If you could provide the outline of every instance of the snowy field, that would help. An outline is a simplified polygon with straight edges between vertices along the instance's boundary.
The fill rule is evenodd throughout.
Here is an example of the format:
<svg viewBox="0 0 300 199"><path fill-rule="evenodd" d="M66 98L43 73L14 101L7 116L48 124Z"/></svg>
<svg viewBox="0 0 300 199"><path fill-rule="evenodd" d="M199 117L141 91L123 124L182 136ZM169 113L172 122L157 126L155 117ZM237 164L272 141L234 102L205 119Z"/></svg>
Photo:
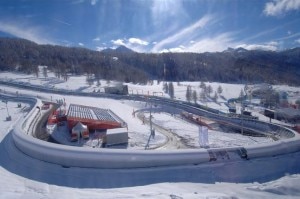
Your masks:
<svg viewBox="0 0 300 199"><path fill-rule="evenodd" d="M0 149L0 181L2 185L0 189L0 198L139 198L265 198L300 198L300 153L262 159L227 164L223 163L208 165L163 168L103 170L98 169L66 168L33 159L19 152L14 146L11 139L10 131L15 123L24 116L23 107L30 106L22 103L22 108L17 108L17 102L8 102L9 113L12 117L12 121L5 121L7 114L6 104L0 101L0 122L1 126L0 137L1 144ZM149 134L149 127L137 118L132 116L133 109L145 108L145 103L69 96L63 96L16 89L0 86L1 90L34 96L38 95L45 99L58 99L65 98L67 102L85 105L88 100L89 105L110 109L118 115L128 123L129 132L131 132L129 146L135 149L142 149ZM0 79L11 79L38 85L47 85L52 87L90 92L99 88L94 85L90 86L86 84L85 77L72 77L66 82L57 79L49 74L48 78L29 76L23 74L1 73ZM175 131L178 136L186 138L190 146L197 147L197 127L173 116L163 113L154 113L154 121ZM220 84L223 88L223 98L219 98L218 103L206 102L202 104L215 108L225 109L224 103L226 99L237 97L244 85L237 85L213 83L206 83L211 85L215 91ZM210 138L210 144L219 145L224 141L234 145L238 139L239 144L253 144L257 141L241 140L241 137L221 134L214 132L215 136ZM154 85L128 85L131 92L136 93L151 93L156 95L162 91L162 84L158 85L154 82ZM199 89L199 82L184 82L179 85L174 83L176 99L185 100L186 85L190 85L195 89ZM279 86L275 89L285 89L290 91L296 100L299 88ZM157 134L152 145L158 145L166 140L163 134ZM114 84L114 82L101 81L101 86L108 84ZM266 140L258 140L262 143Z"/></svg>
<svg viewBox="0 0 300 199"><path fill-rule="evenodd" d="M198 133L199 129L198 125L192 124L183 120L180 116L175 117L168 114L162 113L160 114L153 114L153 119L154 123L157 123L171 130L183 140L186 145L192 148L200 148L199 143L199 135ZM212 130L208 130L208 146L211 148L217 148L237 146L241 146L254 145L260 143L272 142L272 138L260 137L244 136L240 134L232 132L227 132Z"/></svg>

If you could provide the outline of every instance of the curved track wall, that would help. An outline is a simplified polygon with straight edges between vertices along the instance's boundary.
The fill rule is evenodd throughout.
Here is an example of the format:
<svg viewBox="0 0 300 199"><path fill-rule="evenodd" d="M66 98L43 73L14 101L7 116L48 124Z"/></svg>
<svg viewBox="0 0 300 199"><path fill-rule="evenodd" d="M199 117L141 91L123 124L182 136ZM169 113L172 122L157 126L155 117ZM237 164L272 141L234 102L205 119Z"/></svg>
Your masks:
<svg viewBox="0 0 300 199"><path fill-rule="evenodd" d="M293 134L294 137L267 144L262 144L254 146L242 147L237 147L214 149L188 149L172 151L146 151L111 149L102 149L84 148L61 145L47 142L34 138L23 129L23 123L19 123L14 129L13 134L13 138L16 145L21 151L30 156L44 161L68 167L79 167L102 168L130 168L149 167L170 166L196 164L206 163L212 161L224 161L224 156L227 161L233 161L251 158L258 158L278 155L295 152L300 150L300 140L299 135L295 134L292 130L286 129L289 133ZM25 120L27 122L31 122L35 123L37 120L32 118L37 118L37 113L34 108L33 108ZM211 117L216 117L221 120L221 116L204 111L200 109L193 109L190 106L191 112L201 112ZM184 105L178 104L177 109Z"/></svg>

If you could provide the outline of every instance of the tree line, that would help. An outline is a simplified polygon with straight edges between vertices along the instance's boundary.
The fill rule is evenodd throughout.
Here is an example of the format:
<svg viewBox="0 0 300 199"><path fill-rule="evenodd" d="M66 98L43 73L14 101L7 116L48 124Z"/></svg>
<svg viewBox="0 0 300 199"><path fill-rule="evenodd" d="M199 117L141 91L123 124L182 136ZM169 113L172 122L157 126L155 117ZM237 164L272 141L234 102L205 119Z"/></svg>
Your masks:
<svg viewBox="0 0 300 199"><path fill-rule="evenodd" d="M274 83L281 83L293 85L299 85L300 81L299 77L300 73L300 48L293 49L280 52L262 51L250 51L238 49L234 50L233 49L222 52L210 53L137 53L124 47L113 50L108 50L100 52L82 48L68 47L49 45L39 45L35 43L24 39L4 38L0 38L0 70L21 71L27 73L37 73L37 66L42 65L47 66L47 69L54 72L56 76L67 80L69 74L78 75L87 74L98 82L100 79L113 80L117 80L125 82L142 83L155 79L162 81L212 81L232 83L257 83L261 82Z"/></svg>

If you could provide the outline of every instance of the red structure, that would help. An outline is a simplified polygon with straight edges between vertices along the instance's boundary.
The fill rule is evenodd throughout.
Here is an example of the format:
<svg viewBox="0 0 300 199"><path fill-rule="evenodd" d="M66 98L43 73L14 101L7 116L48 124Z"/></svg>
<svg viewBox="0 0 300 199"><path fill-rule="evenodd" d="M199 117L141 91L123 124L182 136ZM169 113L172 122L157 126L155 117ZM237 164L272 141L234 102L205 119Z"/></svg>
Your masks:
<svg viewBox="0 0 300 199"><path fill-rule="evenodd" d="M181 115L185 118L201 126L205 126L209 129L211 130L213 129L210 125L210 124L215 123L215 122L206 118L202 117L186 112L182 112Z"/></svg>
<svg viewBox="0 0 300 199"><path fill-rule="evenodd" d="M89 130L104 129L108 129L124 127L127 124L109 109L103 109L99 108L80 105L70 104L67 114L67 118L68 128L71 129L79 122L87 126Z"/></svg>
<svg viewBox="0 0 300 199"><path fill-rule="evenodd" d="M297 125L292 128L300 134L300 125Z"/></svg>
<svg viewBox="0 0 300 199"><path fill-rule="evenodd" d="M47 124L49 125L56 124L63 121L67 121L65 113L67 112L64 110L58 109L54 111L49 115Z"/></svg>

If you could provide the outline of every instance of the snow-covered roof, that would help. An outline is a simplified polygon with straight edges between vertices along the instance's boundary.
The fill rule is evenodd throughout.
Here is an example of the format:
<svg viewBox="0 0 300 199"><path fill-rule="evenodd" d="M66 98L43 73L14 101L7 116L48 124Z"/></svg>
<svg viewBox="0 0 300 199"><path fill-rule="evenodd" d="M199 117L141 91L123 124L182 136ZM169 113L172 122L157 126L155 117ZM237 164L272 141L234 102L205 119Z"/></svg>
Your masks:
<svg viewBox="0 0 300 199"><path fill-rule="evenodd" d="M84 106L82 105L70 104L67 115L68 117L79 118L94 120L108 121L119 122L109 113L112 112L107 109L103 109L95 107Z"/></svg>

